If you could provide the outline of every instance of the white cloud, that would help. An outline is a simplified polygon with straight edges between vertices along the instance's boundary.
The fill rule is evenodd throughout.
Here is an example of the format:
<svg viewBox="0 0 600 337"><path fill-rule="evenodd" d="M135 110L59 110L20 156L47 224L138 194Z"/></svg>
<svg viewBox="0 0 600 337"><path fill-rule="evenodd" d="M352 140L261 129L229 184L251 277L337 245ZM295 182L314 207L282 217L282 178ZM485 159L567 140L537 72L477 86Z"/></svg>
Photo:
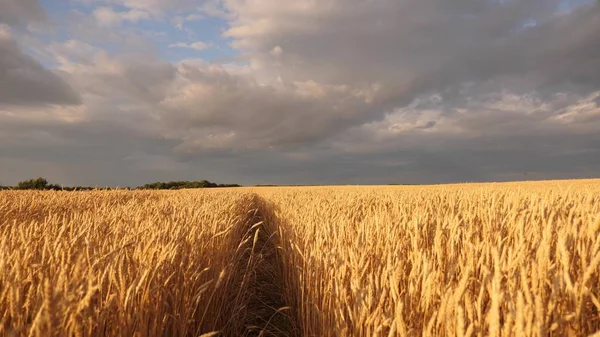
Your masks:
<svg viewBox="0 0 600 337"><path fill-rule="evenodd" d="M580 99L575 103L561 110L558 115L553 117L552 121L564 124L596 123L600 123L600 90L586 97Z"/></svg>
<svg viewBox="0 0 600 337"><path fill-rule="evenodd" d="M186 29L184 26L186 22L188 22L201 20L205 17L203 15L195 13L193 13L185 16L179 15L175 16L172 20L173 23L176 28L180 30L184 30Z"/></svg>
<svg viewBox="0 0 600 337"><path fill-rule="evenodd" d="M3 24L0 23L0 39L4 39L7 40L11 38L11 29L9 25Z"/></svg>
<svg viewBox="0 0 600 337"><path fill-rule="evenodd" d="M111 27L120 25L124 22L136 23L140 21L152 19L150 13L146 11L138 9L132 9L128 11L121 12L115 11L110 7L98 7L93 11L93 15L95 19L100 26L107 27Z"/></svg>
<svg viewBox="0 0 600 337"><path fill-rule="evenodd" d="M201 41L197 41L197 42L190 43L180 42L172 44L169 45L170 48L182 48L193 49L199 51L205 50L210 48L212 47L212 43L206 43Z"/></svg>
<svg viewBox="0 0 600 337"><path fill-rule="evenodd" d="M283 53L283 49L279 46L275 46L271 51L270 54L275 57L280 57Z"/></svg>
<svg viewBox="0 0 600 337"><path fill-rule="evenodd" d="M206 0L197 8L200 12L208 16L213 17L224 19L232 19L234 15L227 10L226 5L224 0Z"/></svg>

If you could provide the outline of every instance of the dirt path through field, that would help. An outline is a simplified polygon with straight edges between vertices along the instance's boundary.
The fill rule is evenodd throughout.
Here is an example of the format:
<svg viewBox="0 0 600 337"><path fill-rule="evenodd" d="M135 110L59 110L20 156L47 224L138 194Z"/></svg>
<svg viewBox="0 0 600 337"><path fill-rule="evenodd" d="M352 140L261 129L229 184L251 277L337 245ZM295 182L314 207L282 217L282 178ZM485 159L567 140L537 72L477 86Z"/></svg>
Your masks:
<svg viewBox="0 0 600 337"><path fill-rule="evenodd" d="M299 303L296 299L291 298L296 292L286 288L290 285L290 281L284 277L284 264L281 254L281 231L276 223L272 222L273 217L269 216L271 211L267 203L257 195L251 195L238 224L232 229L230 250L235 252L233 270L226 282L229 309L222 312L230 318L221 332L221 336L299 336L301 331L299 323L295 320L296 312L293 303Z"/></svg>

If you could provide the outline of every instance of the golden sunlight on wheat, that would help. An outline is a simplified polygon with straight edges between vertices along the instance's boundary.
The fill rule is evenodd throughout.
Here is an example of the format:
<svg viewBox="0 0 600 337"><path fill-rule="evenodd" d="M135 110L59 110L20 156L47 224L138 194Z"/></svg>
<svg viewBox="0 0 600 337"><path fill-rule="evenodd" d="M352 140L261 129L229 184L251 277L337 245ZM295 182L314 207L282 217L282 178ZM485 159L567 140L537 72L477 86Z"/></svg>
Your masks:
<svg viewBox="0 0 600 337"><path fill-rule="evenodd" d="M0 230L0 335L124 335L193 335L224 325L215 314L226 304L219 289L218 278L229 262L225 235L236 221L240 194L222 193L216 197L208 193L119 192L63 193L25 192L3 192L0 204L1 217Z"/></svg>
<svg viewBox="0 0 600 337"><path fill-rule="evenodd" d="M600 331L600 181L594 180L395 187L338 187L256 188L155 192L140 191L48 192L0 192L0 336L442 336L588 336Z"/></svg>

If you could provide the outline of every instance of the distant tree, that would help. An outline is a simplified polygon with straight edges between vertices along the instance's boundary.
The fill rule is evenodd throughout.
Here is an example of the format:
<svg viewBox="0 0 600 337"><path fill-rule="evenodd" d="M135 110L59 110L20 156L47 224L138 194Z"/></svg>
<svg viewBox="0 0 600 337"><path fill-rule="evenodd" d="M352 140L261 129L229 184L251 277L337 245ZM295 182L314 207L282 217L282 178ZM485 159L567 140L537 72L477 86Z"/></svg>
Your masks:
<svg viewBox="0 0 600 337"><path fill-rule="evenodd" d="M53 186L50 186L47 180L41 177L37 178L19 182L17 185L17 189L24 190L45 190L50 188Z"/></svg>
<svg viewBox="0 0 600 337"><path fill-rule="evenodd" d="M219 184L204 180L199 181L180 181L160 182L150 183L137 188L139 189L166 190L192 189L201 188L235 187L242 187L237 184ZM51 184L44 178L40 177L20 182L19 182L15 189L24 190L50 190L73 191L107 190L119 189L130 190L129 187L122 188L100 187L91 187L77 186L73 187L61 186L55 184ZM4 189L1 185L0 189Z"/></svg>
<svg viewBox="0 0 600 337"><path fill-rule="evenodd" d="M199 181L178 181L162 182L158 182L146 184L139 189L168 190L189 189L206 188L229 187L240 187L240 185L234 184L218 184L205 180Z"/></svg>
<svg viewBox="0 0 600 337"><path fill-rule="evenodd" d="M118 188L106 187L102 187L94 186L96 187L76 186L71 187L65 186L61 186L57 184L49 184L45 178L39 177L39 178L23 181L18 183L15 189L24 190L44 190L67 191L81 191L104 190L130 190L130 187ZM10 188L8 187L4 187L5 190ZM0 185L0 189L4 189L3 188Z"/></svg>

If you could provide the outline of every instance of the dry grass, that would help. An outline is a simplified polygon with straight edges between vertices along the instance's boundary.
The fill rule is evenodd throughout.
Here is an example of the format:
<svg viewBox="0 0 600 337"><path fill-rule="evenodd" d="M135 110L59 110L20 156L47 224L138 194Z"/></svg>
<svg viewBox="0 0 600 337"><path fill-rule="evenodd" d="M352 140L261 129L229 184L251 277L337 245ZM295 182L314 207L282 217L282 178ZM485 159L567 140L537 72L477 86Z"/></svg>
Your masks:
<svg viewBox="0 0 600 337"><path fill-rule="evenodd" d="M0 335L179 336L219 335L228 336L455 336L584 336L600 331L600 180L554 182L396 187L258 188L226 190L161 192L0 192Z"/></svg>

